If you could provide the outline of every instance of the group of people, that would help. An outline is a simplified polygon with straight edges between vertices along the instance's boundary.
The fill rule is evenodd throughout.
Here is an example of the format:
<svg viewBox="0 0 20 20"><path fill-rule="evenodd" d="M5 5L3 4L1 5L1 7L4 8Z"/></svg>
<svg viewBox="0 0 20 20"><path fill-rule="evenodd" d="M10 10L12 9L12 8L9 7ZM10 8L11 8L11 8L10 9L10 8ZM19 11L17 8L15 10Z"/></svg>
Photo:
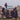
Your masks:
<svg viewBox="0 0 20 20"><path fill-rule="evenodd" d="M13 19L13 17L16 18L18 17L17 9L15 7L12 12L11 10L11 15ZM8 14L9 16L9 10L8 10L5 12L4 10L5 8L2 9L3 15L4 15L8 18L9 18ZM5 4L6 9L7 7L7 5Z"/></svg>
<svg viewBox="0 0 20 20"><path fill-rule="evenodd" d="M6 10L6 12L4 7L2 10L4 17L5 15L7 19L8 18L9 12L9 10Z"/></svg>
<svg viewBox="0 0 20 20"><path fill-rule="evenodd" d="M11 10L11 13L12 19L13 17L17 19L18 15L16 7L15 10L14 8L12 12Z"/></svg>

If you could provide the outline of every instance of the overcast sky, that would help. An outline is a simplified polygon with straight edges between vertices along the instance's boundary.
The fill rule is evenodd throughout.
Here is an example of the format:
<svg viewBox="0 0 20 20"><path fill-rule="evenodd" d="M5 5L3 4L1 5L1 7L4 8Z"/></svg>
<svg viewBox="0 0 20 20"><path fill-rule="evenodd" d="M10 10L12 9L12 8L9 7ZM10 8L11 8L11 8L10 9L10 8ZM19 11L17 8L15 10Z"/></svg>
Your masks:
<svg viewBox="0 0 20 20"><path fill-rule="evenodd" d="M0 6L4 7L4 5L7 1L7 5L12 5L14 7L18 5L20 5L20 0L0 0Z"/></svg>

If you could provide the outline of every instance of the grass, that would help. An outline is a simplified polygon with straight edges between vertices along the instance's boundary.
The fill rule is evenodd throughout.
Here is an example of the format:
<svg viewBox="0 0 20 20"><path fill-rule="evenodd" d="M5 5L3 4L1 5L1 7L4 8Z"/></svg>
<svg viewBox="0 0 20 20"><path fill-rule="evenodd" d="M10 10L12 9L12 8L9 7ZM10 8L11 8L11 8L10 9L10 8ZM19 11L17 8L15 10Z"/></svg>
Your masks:
<svg viewBox="0 0 20 20"><path fill-rule="evenodd" d="M15 20L13 19L0 19L1 20ZM18 17L17 20L20 20Z"/></svg>

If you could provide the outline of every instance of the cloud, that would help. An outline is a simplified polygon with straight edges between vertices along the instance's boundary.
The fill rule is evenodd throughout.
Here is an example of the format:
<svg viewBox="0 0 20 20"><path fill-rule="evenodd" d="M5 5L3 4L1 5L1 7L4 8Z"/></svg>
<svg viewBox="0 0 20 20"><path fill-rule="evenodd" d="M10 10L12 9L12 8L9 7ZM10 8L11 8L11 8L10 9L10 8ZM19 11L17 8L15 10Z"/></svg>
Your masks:
<svg viewBox="0 0 20 20"><path fill-rule="evenodd" d="M16 5L20 5L20 0L0 0L0 5L4 7L4 5L7 1L7 5L13 5L13 7L18 6Z"/></svg>

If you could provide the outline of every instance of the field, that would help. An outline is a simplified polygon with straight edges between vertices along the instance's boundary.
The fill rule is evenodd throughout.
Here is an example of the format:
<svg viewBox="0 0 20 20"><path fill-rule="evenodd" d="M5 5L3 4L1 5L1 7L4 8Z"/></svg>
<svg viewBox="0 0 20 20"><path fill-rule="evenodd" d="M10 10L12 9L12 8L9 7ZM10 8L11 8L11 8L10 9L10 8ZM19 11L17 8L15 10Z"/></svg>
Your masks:
<svg viewBox="0 0 20 20"><path fill-rule="evenodd" d="M15 20L13 19L0 19L1 20ZM19 18L16 20L20 20Z"/></svg>

